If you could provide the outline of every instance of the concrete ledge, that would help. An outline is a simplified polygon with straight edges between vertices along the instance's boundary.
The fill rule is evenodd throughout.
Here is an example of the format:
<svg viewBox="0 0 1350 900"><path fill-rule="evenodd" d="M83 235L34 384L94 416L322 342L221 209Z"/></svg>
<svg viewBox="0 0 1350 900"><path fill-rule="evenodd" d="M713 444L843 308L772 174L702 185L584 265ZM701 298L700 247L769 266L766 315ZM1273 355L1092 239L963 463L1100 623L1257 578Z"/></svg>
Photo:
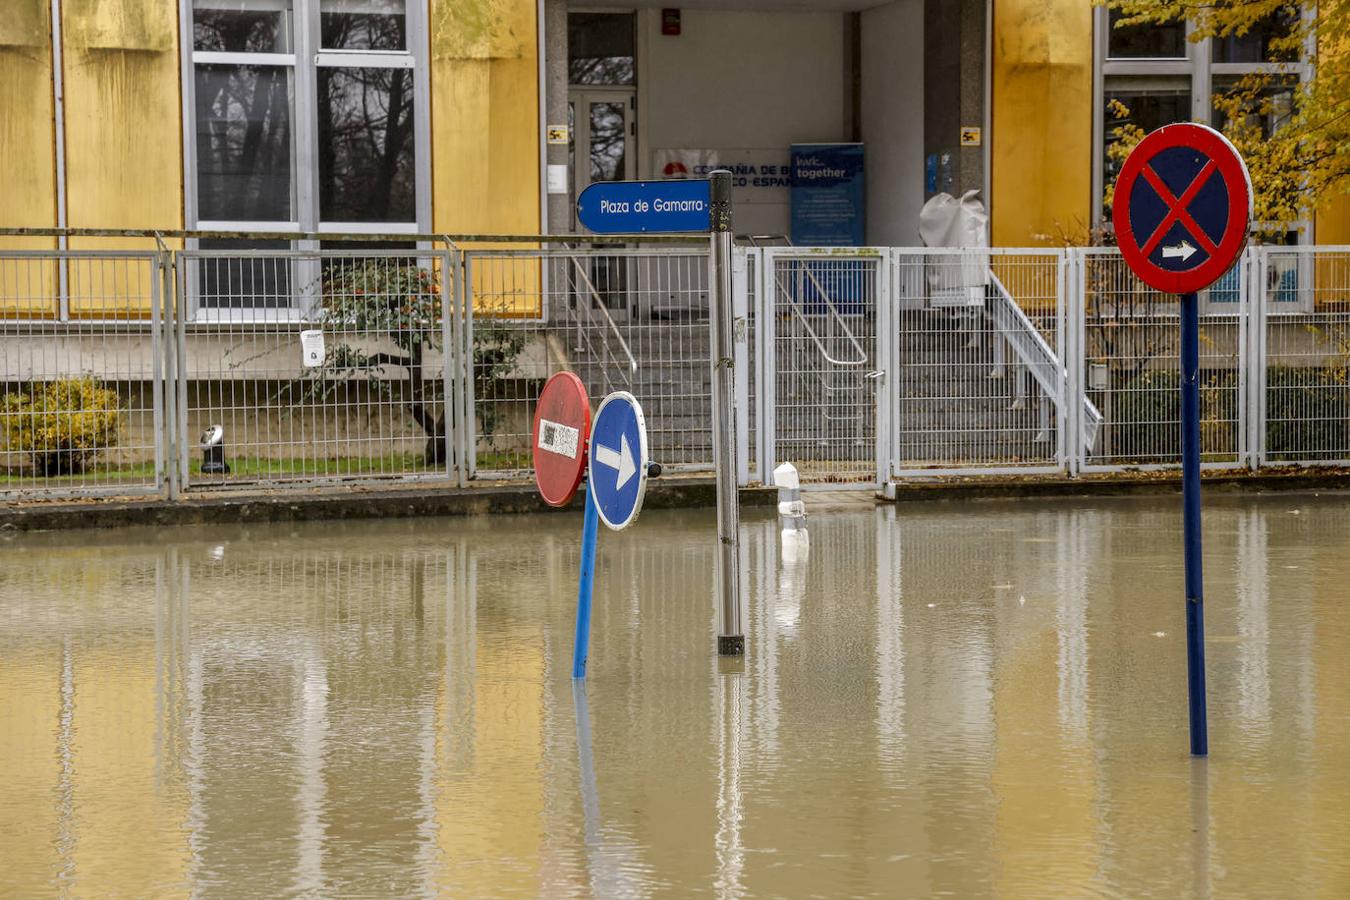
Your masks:
<svg viewBox="0 0 1350 900"><path fill-rule="evenodd" d="M434 487L386 489L330 488L263 496L217 494L173 502L157 499L98 499L79 501L35 501L0 506L0 530L29 532L65 529L109 529L128 526L174 526L214 524L299 522L304 521L526 513L557 513L581 510L580 497L564 510L545 505L532 484L501 484L463 489ZM650 482L644 501L644 509L712 507L717 502L713 479L673 478ZM740 490L741 506L770 506L776 504L776 489L752 487Z"/></svg>
<svg viewBox="0 0 1350 900"><path fill-rule="evenodd" d="M530 483L493 483L460 489L408 486L396 488L339 487L271 494L216 494L172 502L156 499L95 499L79 501L28 501L0 504L0 530L12 533L73 529L112 529L121 527L284 522L580 511L579 499L564 511L545 506ZM909 481L896 483L896 503L1162 495L1181 492L1180 472L1135 472L1067 478L1060 476L990 476ZM1321 490L1350 490L1350 468L1299 468L1250 472L1211 472L1202 477L1206 496ZM715 482L709 478L668 477L650 483L644 503L646 509L714 507L716 501ZM742 507L772 507L777 501L776 489L753 486L739 491ZM880 502L870 492L848 491L849 507ZM814 498L829 503L821 491L805 493L809 508Z"/></svg>
<svg viewBox="0 0 1350 900"><path fill-rule="evenodd" d="M1085 475L1075 478L1060 476L1005 476L957 477L897 483L895 502L1035 498L1056 498L1157 495L1180 494L1182 486L1180 470ZM1302 467L1259 471L1215 471L1202 473L1202 485L1207 496L1217 493L1263 493L1267 492L1350 489L1350 468L1331 467L1314 469Z"/></svg>

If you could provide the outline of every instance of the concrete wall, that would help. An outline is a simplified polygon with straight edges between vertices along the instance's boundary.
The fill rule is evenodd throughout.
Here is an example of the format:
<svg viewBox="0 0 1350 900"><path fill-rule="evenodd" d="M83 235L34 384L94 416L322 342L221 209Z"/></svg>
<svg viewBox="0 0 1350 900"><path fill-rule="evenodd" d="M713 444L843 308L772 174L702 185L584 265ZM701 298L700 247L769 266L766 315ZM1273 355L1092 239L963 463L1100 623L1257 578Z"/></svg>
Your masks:
<svg viewBox="0 0 1350 900"><path fill-rule="evenodd" d="M918 215L924 201L924 12L922 0L900 0L862 12L861 26L861 135L866 147L867 218L865 239L873 245L918 246Z"/></svg>
<svg viewBox="0 0 1350 900"><path fill-rule="evenodd" d="M662 36L658 9L639 13L639 128L644 150L639 177L653 177L654 149L762 150L766 161L776 150L785 165L791 143L848 141L846 92L848 75L846 63L847 17L842 13L766 13L683 9L681 36ZM735 228L738 233L787 233L789 221L789 192L783 187L780 202L762 202L764 191L754 200L738 195Z"/></svg>

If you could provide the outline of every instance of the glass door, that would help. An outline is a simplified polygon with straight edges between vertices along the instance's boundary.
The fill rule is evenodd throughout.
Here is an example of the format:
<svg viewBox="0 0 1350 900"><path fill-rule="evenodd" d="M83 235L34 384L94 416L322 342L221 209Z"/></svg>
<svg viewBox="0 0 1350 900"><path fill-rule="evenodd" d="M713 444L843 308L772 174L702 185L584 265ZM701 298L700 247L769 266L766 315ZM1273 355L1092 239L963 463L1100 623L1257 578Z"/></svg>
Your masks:
<svg viewBox="0 0 1350 900"><path fill-rule="evenodd" d="M585 232L575 218L576 199L592 183L627 180L636 177L634 112L635 92L631 87L572 87L569 99L569 123L570 127L569 166L573 176L572 188L573 230ZM609 310L627 314L629 305L627 295L627 258L619 255L591 257L584 264L585 272L576 272L576 291L593 303L602 303Z"/></svg>

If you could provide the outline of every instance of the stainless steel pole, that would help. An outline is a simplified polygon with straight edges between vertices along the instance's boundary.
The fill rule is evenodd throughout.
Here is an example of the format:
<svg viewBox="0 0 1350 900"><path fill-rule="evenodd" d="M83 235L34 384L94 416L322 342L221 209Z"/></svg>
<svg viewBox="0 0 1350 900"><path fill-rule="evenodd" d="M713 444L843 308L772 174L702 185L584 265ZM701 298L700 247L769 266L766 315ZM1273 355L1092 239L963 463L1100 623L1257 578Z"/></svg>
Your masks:
<svg viewBox="0 0 1350 900"><path fill-rule="evenodd" d="M718 525L718 554L717 585L720 615L718 654L726 656L739 656L745 653L741 611L738 538L739 526L736 459L736 411L734 405L732 271L732 226L731 173L724 170L711 172L710 305L713 402L712 406L713 444L716 478Z"/></svg>

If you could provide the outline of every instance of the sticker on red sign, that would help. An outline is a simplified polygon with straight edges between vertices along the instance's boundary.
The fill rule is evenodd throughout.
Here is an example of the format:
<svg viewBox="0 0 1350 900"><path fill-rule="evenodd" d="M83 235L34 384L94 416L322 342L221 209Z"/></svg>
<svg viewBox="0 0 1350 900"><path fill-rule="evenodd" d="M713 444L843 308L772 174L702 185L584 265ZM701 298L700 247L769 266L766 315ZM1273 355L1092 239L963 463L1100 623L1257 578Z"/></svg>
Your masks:
<svg viewBox="0 0 1350 900"><path fill-rule="evenodd" d="M590 431L590 404L584 385L574 373L565 372L554 374L545 384L536 407L532 435L533 460L537 487L545 502L556 507L566 506L578 490L586 467L586 444Z"/></svg>
<svg viewBox="0 0 1350 900"><path fill-rule="evenodd" d="M1252 191L1249 173L1238 151L1221 133L1207 126L1185 123L1165 126L1147 135L1128 156L1116 181L1112 212L1117 241L1126 263L1142 281L1160 291L1179 294L1197 292L1215 283L1236 261L1246 247L1252 216Z"/></svg>

